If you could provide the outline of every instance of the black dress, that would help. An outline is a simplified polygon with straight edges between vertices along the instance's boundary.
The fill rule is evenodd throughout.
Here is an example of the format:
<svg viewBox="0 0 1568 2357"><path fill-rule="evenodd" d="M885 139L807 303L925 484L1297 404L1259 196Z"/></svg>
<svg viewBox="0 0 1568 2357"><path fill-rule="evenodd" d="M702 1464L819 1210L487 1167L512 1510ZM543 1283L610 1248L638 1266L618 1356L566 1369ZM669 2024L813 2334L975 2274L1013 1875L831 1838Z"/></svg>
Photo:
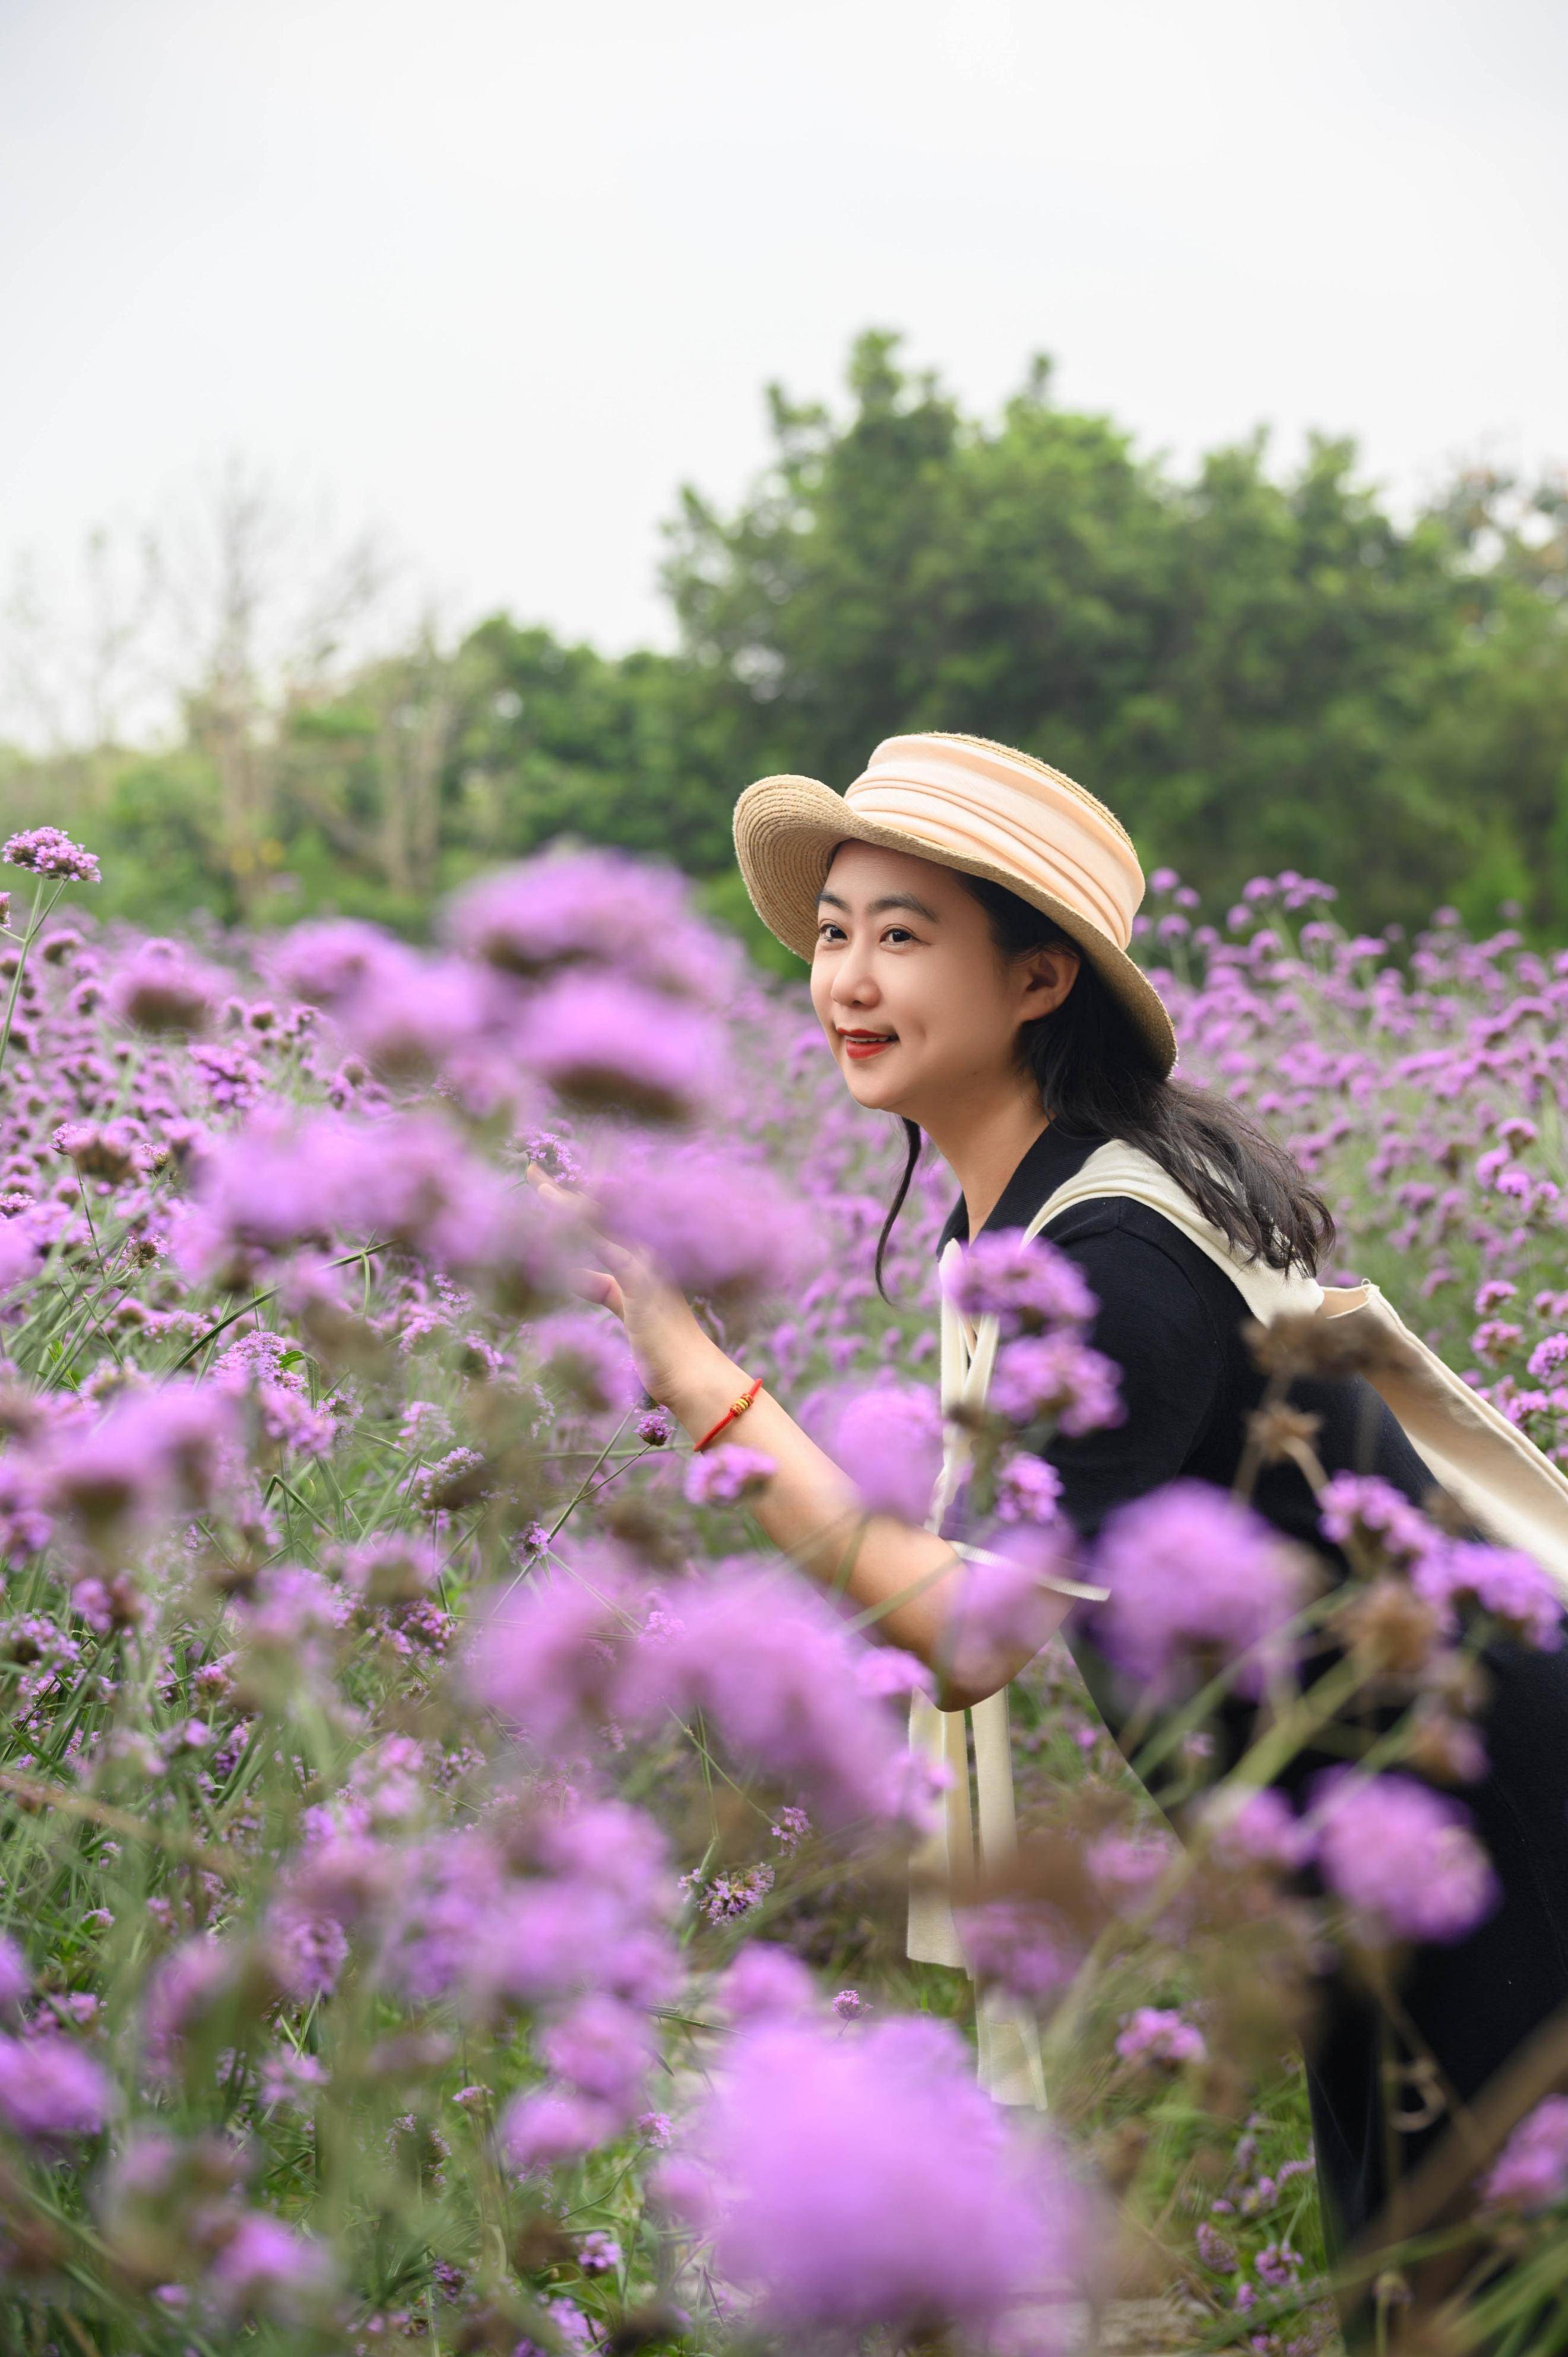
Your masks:
<svg viewBox="0 0 1568 2357"><path fill-rule="evenodd" d="M1122 1197L1069 1207L1041 1232L1079 1265L1101 1306L1089 1339L1121 1369L1124 1422L1078 1438L1059 1437L1045 1451L1062 1477L1062 1508L1080 1534L1092 1537L1112 1508L1183 1475L1229 1488L1236 1475L1249 1417L1265 1388L1240 1331L1251 1313L1227 1272L1160 1213ZM1547 1653L1498 1642L1483 1654L1494 1690L1478 1724L1489 1763L1484 1778L1461 1789L1501 1882L1502 1900L1491 1917L1459 1943L1416 1946L1400 1985L1400 2001L1462 2101L1471 2100L1535 2028L1568 1998L1568 1648ZM1337 1974L1325 1984L1322 2019L1306 2063L1318 2176L1329 2249L1337 2250L1375 2215L1388 2192L1377 2015ZM1290 1403L1322 1418L1315 1447L1326 1470L1375 1473L1418 1504L1434 1480L1387 1405L1363 1378L1294 1381ZM1025 1153L983 1232L1022 1227L1106 1138L1066 1133L1054 1122ZM1319 1533L1312 1486L1294 1463L1264 1468L1251 1495L1257 1512L1347 1576L1347 1557ZM1113 1737L1120 1740L1118 1696L1076 1610L1062 1633ZM1394 2136L1402 2174L1447 2131L1444 2117ZM939 1241L967 1240L967 1211L961 1195ZM1281 1780L1293 1792L1322 1760L1305 1760Z"/></svg>

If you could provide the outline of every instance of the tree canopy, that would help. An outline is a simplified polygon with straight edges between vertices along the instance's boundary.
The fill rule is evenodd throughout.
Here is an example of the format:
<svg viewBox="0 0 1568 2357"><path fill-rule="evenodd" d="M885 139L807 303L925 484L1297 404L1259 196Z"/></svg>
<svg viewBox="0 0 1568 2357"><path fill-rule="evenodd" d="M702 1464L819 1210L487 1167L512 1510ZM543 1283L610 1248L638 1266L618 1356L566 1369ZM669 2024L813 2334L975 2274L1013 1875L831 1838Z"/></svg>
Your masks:
<svg viewBox="0 0 1568 2357"><path fill-rule="evenodd" d="M1353 924L1417 923L1444 899L1483 925L1508 903L1542 937L1568 928L1568 488L1475 468L1406 516L1362 475L1350 440L1316 436L1294 469L1273 470L1263 430L1178 474L1110 419L1058 406L1044 358L995 416L969 416L933 374L907 368L894 334L867 332L853 347L841 409L768 391L770 460L731 512L688 487L668 528L663 578L680 630L677 650L611 657L499 613L446 649L425 637L340 676L237 694L242 665L188 685L183 742L158 749L76 746L46 761L13 754L0 779L7 817L91 824L122 861L124 905L150 921L205 905L220 920L336 905L418 929L433 891L473 867L565 834L673 858L699 879L712 911L748 919L733 861L729 815L741 787L768 770L799 770L843 788L882 737L913 726L970 731L1015 743L1077 776L1124 817L1148 865L1171 864L1208 893L1232 895L1251 874L1293 866L1333 880Z"/></svg>

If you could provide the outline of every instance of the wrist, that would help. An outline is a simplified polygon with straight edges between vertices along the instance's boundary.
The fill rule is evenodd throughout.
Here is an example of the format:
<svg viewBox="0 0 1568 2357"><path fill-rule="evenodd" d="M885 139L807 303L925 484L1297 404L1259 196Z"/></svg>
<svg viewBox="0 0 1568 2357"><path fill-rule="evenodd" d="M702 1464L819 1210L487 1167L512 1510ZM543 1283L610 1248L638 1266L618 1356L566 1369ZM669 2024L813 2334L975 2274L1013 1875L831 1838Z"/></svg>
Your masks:
<svg viewBox="0 0 1568 2357"><path fill-rule="evenodd" d="M671 1382L665 1387L662 1405L673 1415L694 1442L703 1437L755 1379L710 1340L704 1340L700 1349L695 1346L683 1357Z"/></svg>

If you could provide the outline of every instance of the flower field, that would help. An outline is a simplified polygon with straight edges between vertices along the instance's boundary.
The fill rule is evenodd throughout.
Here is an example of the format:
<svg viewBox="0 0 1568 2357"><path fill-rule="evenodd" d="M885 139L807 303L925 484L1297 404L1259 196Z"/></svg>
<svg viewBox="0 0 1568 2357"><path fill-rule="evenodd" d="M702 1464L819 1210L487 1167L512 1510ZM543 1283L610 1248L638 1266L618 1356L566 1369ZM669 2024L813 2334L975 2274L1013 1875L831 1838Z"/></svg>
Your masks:
<svg viewBox="0 0 1568 2357"><path fill-rule="evenodd" d="M907 1866L940 1795L905 1744L908 1695L930 1675L769 1553L746 1502L768 1465L737 1443L701 1455L642 1385L615 1318L575 1289L593 1245L528 1185L531 1161L591 1193L613 1232L662 1265L732 1354L852 1465L867 1511L922 1521L940 1456L934 1241L956 1190L940 1165L918 1171L876 1292L871 1271L897 1142L847 1100L801 987L766 980L694 914L677 874L607 853L553 853L470 884L440 910L428 951L349 920L245 941L139 939L94 923L92 856L46 826L7 845L0 1249L0 2301L7 2346L38 2352L743 2351L1069 2352L1109 2300L1168 2298L1191 2346L1307 2352L1329 2335L1296 2036L1327 1953L1396 1965L1404 1943L1460 1937L1496 1900L1463 1795L1479 1763L1464 1668L1484 1643L1558 1644L1558 1597L1527 1559L1440 1529L1373 1480L1337 1476L1320 1506L1356 1577L1325 1595L1240 1498L1184 1485L1126 1510L1085 1562L1054 1511L1048 1439L1119 1413L1077 1271L1047 1248L982 1239L959 1280L1004 1335L970 1504L992 1560L973 1566L954 1655L971 1665L1021 1626L1047 1565L1103 1578L1099 1641L1129 1686L1158 1702L1144 1763L1182 1846L1131 1778L1056 1643L1016 1682L1013 1722L1025 1840L1009 1886L959 1893L972 1973L1038 2018L1051 2109L998 2108L974 2081L969 1980L904 1958ZM1346 936L1313 878L1262 878L1217 923L1163 873L1143 938L1196 1077L1255 1109L1317 1178L1342 1228L1332 1280L1364 1275L1541 1447L1568 1463L1568 965L1437 914L1418 940ZM1465 2333L1549 2313L1568 2198L1568 2105L1549 2096L1488 2156ZM1300 1812L1263 1785L1262 1753L1376 1690L1389 1725ZM1250 1762L1219 1778L1208 1717L1226 1692L1270 1701ZM1307 1634L1338 1645L1334 1672L1309 1680Z"/></svg>

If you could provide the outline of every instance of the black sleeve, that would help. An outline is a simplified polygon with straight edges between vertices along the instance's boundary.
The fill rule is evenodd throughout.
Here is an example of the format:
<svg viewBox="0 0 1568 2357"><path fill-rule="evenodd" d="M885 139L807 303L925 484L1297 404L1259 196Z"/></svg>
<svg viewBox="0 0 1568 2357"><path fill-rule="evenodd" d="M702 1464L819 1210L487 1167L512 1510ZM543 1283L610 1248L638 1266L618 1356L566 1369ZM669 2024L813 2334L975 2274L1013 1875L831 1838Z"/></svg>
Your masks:
<svg viewBox="0 0 1568 2357"><path fill-rule="evenodd" d="M1058 1434L1044 1453L1063 1480L1062 1509L1082 1535L1093 1537L1111 1509L1177 1477L1207 1429L1221 1389L1222 1347L1208 1306L1177 1260L1149 1239L1122 1226L1113 1200L1065 1211L1044 1233L1076 1263L1100 1304L1087 1340L1119 1367L1124 1421L1075 1438Z"/></svg>

